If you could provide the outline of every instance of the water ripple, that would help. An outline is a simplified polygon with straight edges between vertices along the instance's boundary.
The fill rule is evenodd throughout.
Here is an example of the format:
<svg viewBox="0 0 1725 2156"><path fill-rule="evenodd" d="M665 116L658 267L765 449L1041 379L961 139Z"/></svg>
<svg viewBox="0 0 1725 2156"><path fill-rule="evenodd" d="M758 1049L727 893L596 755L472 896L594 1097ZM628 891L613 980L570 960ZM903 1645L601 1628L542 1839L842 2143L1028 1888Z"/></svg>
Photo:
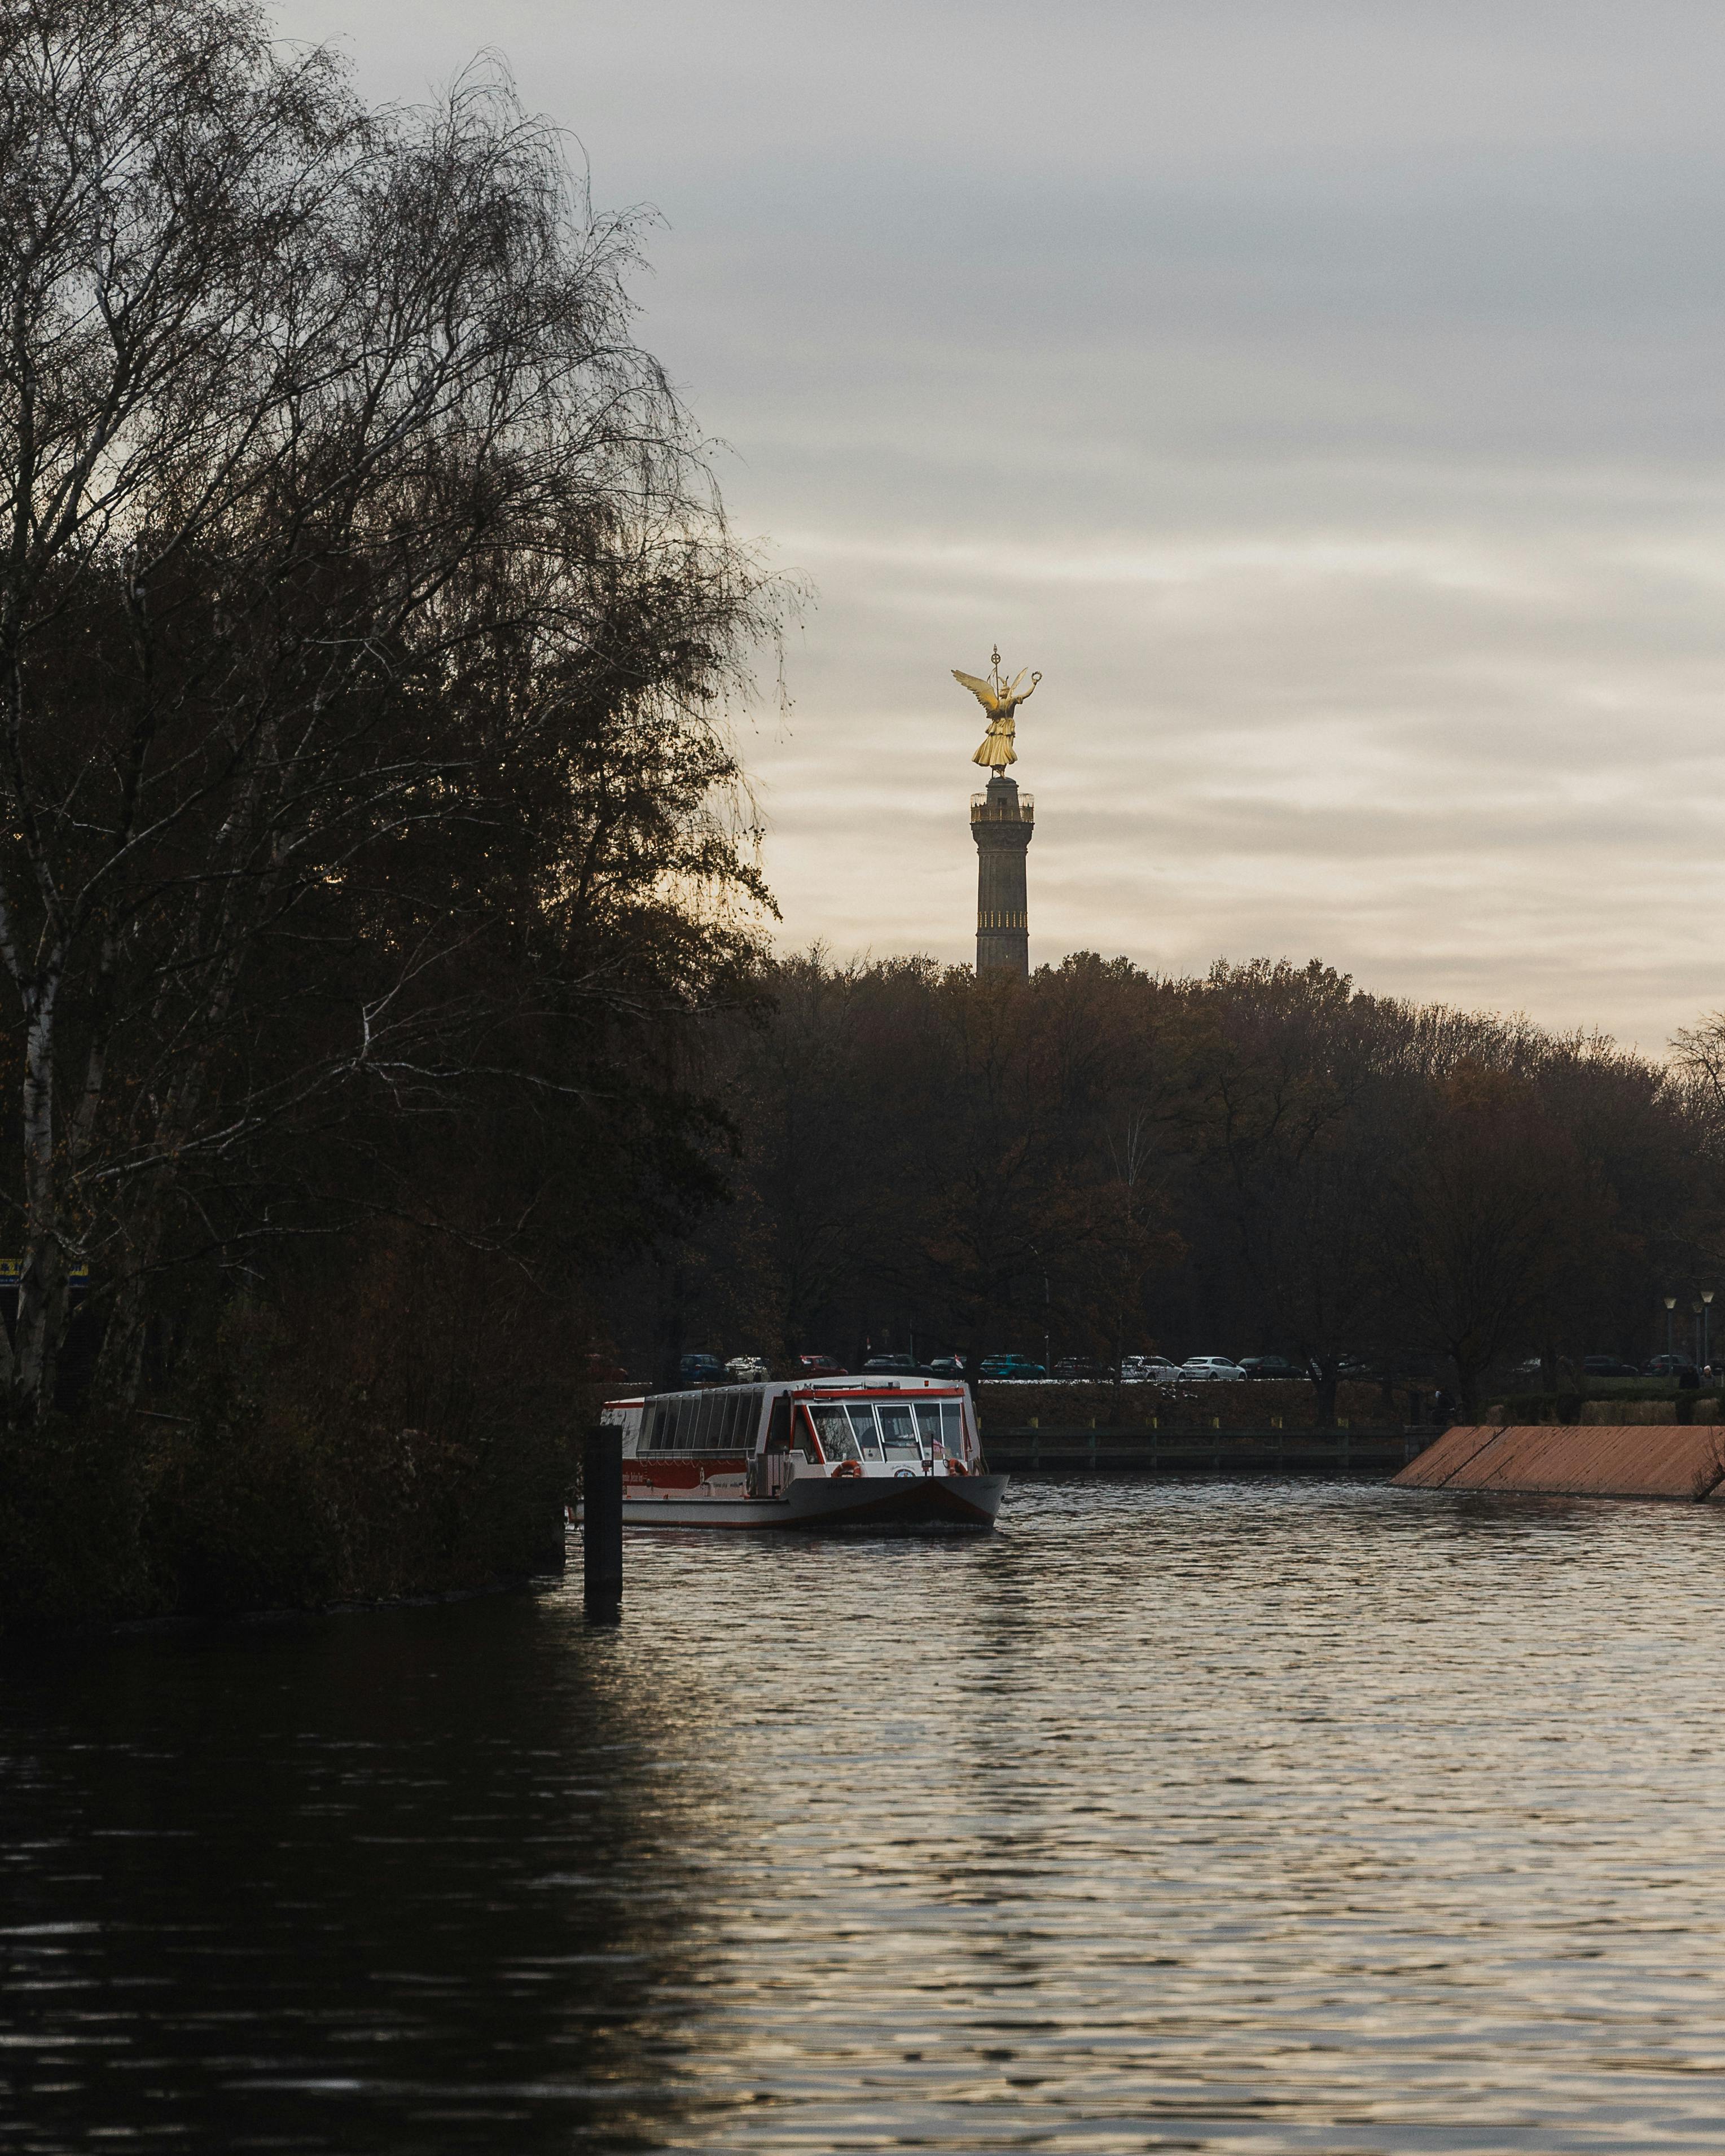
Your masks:
<svg viewBox="0 0 1725 2156"><path fill-rule="evenodd" d="M93 2139L293 2150L689 2150L788 2156L865 2150L1105 2152L1714 2151L1725 2138L1725 1852L1710 1717L1725 1584L1725 1520L1716 1510L1426 1496L1361 1487L1163 1487L1109 1481L1019 1488L991 1539L779 1543L672 1533L631 1539L626 1622L614 1634L584 1627L574 1584L486 1603L77 1650L12 1671L1 1686L0 2148L69 2151Z"/></svg>

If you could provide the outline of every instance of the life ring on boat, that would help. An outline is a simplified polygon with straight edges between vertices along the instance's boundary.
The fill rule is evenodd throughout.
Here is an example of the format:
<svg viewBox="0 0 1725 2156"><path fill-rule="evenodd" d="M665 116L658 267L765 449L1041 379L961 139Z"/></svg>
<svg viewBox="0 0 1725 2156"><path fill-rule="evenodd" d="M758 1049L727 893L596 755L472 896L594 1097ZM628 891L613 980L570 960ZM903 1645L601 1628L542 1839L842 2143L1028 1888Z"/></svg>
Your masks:
<svg viewBox="0 0 1725 2156"><path fill-rule="evenodd" d="M856 1461L843 1461L834 1468L831 1479L861 1478L863 1471L860 1463Z"/></svg>
<svg viewBox="0 0 1725 2156"><path fill-rule="evenodd" d="M965 1464L961 1460L949 1457L947 1460L947 1471L949 1475L960 1476L967 1475L969 1471Z"/></svg>

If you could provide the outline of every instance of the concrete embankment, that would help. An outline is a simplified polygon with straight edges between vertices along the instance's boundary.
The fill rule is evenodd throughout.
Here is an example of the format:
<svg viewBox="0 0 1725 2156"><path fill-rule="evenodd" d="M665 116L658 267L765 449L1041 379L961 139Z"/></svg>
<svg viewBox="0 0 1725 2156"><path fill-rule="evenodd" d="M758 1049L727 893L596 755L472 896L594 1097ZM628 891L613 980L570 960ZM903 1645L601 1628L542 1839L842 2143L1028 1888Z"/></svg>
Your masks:
<svg viewBox="0 0 1725 2156"><path fill-rule="evenodd" d="M983 1421L983 1447L990 1467L1022 1475L1039 1476L1125 1471L1172 1478L1307 1476L1388 1480L1430 1433L1391 1429L1275 1427L1235 1429L1177 1425L1160 1429L1028 1425L1005 1427Z"/></svg>
<svg viewBox="0 0 1725 2156"><path fill-rule="evenodd" d="M1458 1425L1451 1428L1394 1476L1399 1486L1421 1488L1725 1502L1725 1424L1615 1424Z"/></svg>
<svg viewBox="0 0 1725 2156"><path fill-rule="evenodd" d="M1315 1389L1304 1378L1291 1381L1188 1381L1173 1383L981 1381L973 1390L985 1433L991 1424L1017 1429L1035 1420L1044 1429L1097 1427L1120 1430L1186 1428L1209 1430L1216 1420L1225 1429L1312 1428L1316 1409ZM1421 1404L1430 1399L1429 1389L1410 1396L1404 1386L1390 1401L1380 1384L1349 1382L1338 1385L1334 1413L1355 1428L1421 1421Z"/></svg>

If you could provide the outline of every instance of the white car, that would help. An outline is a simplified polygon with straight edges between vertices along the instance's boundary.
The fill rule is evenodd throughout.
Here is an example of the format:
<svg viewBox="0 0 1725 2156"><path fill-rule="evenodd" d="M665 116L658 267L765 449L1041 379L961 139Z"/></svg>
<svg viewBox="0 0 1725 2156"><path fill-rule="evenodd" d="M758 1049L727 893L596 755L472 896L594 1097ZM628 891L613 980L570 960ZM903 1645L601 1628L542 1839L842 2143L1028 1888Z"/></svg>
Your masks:
<svg viewBox="0 0 1725 2156"><path fill-rule="evenodd" d="M1183 1374L1179 1367L1160 1356L1131 1356L1122 1359L1121 1373L1122 1383L1168 1383L1179 1379Z"/></svg>
<svg viewBox="0 0 1725 2156"><path fill-rule="evenodd" d="M735 1383L762 1383L770 1380L771 1372L767 1362L757 1356L745 1354L735 1357L726 1363L725 1367L727 1376Z"/></svg>
<svg viewBox="0 0 1725 2156"><path fill-rule="evenodd" d="M1182 1367L1181 1374L1189 1379L1245 1382L1246 1374L1237 1364L1229 1358L1215 1356L1198 1356L1189 1358Z"/></svg>

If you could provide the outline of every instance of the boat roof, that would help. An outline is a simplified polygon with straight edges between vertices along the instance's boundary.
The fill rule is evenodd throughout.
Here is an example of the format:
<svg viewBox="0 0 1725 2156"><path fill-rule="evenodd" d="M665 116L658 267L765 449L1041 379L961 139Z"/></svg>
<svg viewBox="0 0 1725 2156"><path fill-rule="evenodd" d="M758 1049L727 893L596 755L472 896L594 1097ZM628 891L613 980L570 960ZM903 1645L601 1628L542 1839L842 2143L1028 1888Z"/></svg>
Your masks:
<svg viewBox="0 0 1725 2156"><path fill-rule="evenodd" d="M679 1388L665 1393L639 1393L605 1401L608 1409L643 1405L646 1399L706 1395L726 1392L749 1391L764 1394L786 1394L799 1397L825 1393L851 1394L910 1390L951 1396L964 1392L963 1379L928 1378L904 1373L876 1372L844 1375L806 1375L794 1378L753 1381L732 1384Z"/></svg>

